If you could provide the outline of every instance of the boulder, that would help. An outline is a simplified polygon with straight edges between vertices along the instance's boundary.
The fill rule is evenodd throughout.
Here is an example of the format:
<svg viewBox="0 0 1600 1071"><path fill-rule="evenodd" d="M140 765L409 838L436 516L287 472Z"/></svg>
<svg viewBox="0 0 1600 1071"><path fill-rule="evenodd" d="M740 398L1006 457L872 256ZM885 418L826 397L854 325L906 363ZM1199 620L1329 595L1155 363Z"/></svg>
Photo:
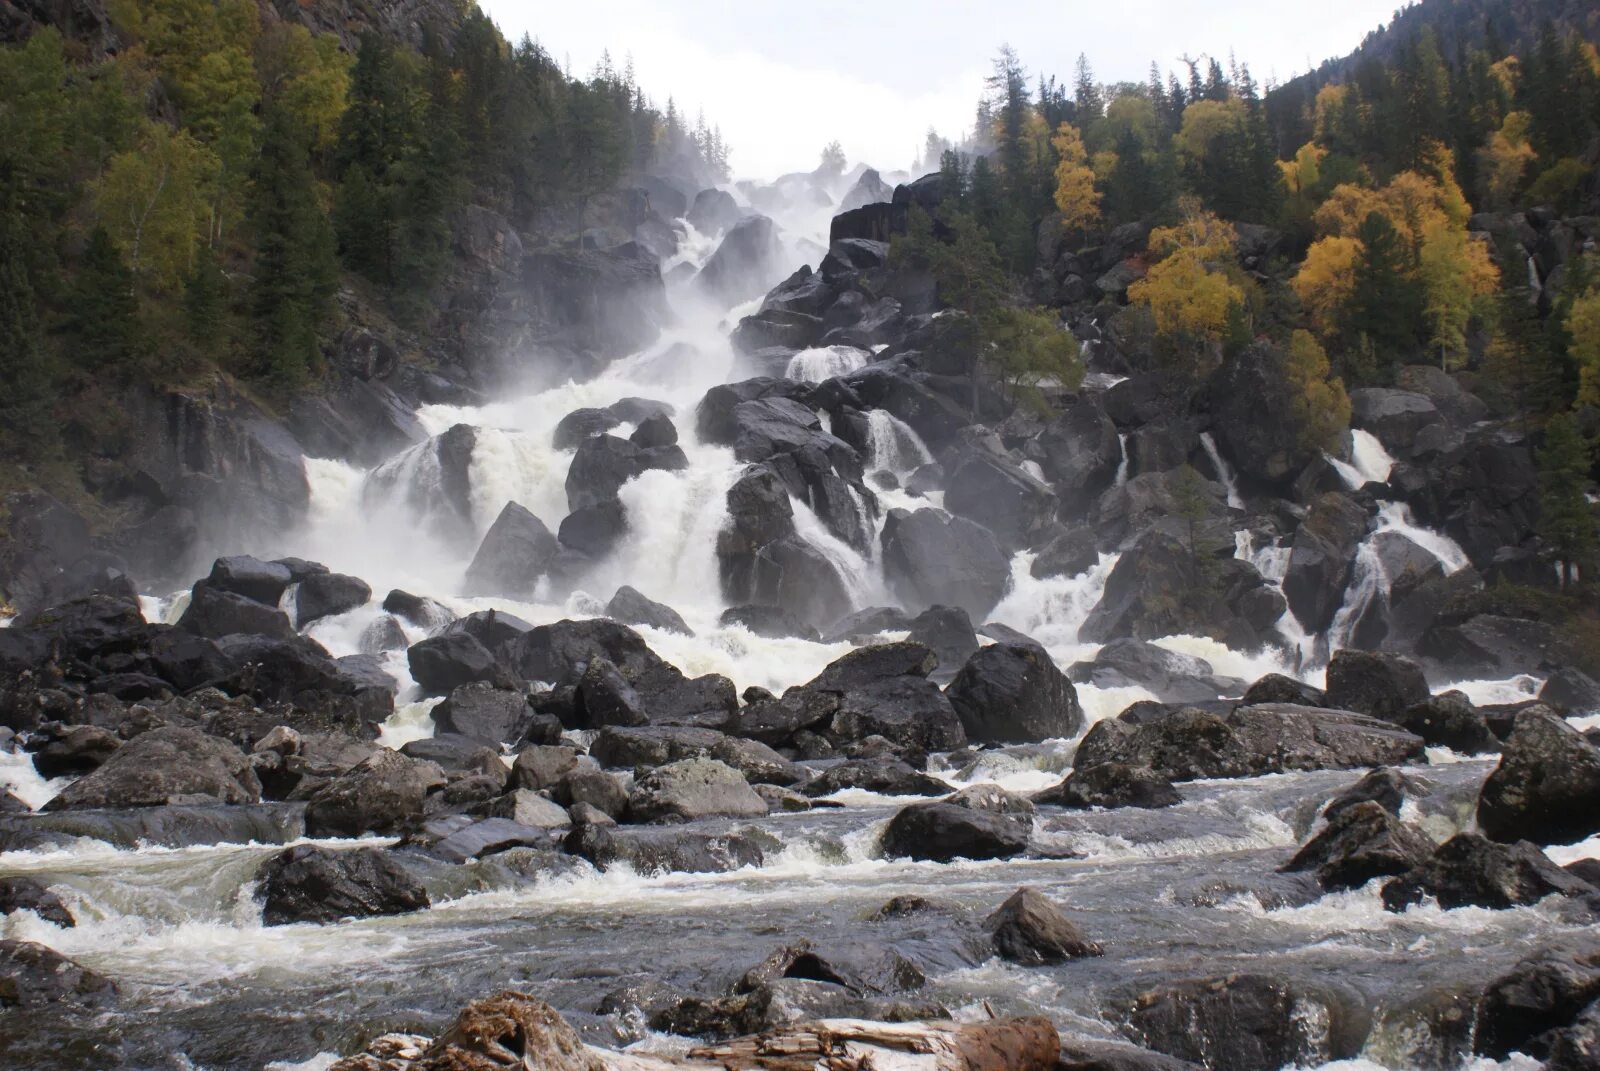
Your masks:
<svg viewBox="0 0 1600 1071"><path fill-rule="evenodd" d="M844 692L894 677L905 676L925 678L938 667L937 655L925 645L908 640L853 649L834 660L816 677L803 686L807 692Z"/></svg>
<svg viewBox="0 0 1600 1071"><path fill-rule="evenodd" d="M1297 679L1276 673L1269 673L1250 685L1239 702L1246 706L1270 703L1285 703L1313 707L1328 707L1325 692Z"/></svg>
<svg viewBox="0 0 1600 1071"><path fill-rule="evenodd" d="M464 815L449 815L431 820L422 827L421 836L429 855L453 864L460 864L516 848L542 849L550 847L558 831L564 827L565 823L549 826L524 825L506 817L488 817L476 820Z"/></svg>
<svg viewBox="0 0 1600 1071"><path fill-rule="evenodd" d="M31 911L41 920L62 928L73 928L76 920L61 899L39 880L23 875L0 878L0 917L22 910Z"/></svg>
<svg viewBox="0 0 1600 1071"><path fill-rule="evenodd" d="M511 772L511 782L516 788L535 792L552 789L569 773L577 768L577 754L574 748L561 745L536 745L525 748L516 755Z"/></svg>
<svg viewBox="0 0 1600 1071"><path fill-rule="evenodd" d="M1380 804L1368 801L1340 809L1328 822L1327 826L1304 845L1282 869L1287 872L1314 871L1320 884L1327 890L1359 888L1375 877L1402 875L1424 864L1434 852L1435 844L1419 831L1400 821Z"/></svg>
<svg viewBox="0 0 1600 1071"><path fill-rule="evenodd" d="M1201 702L1217 698L1218 690L1212 679L1213 667L1203 659L1168 650L1146 641L1123 637L1104 644L1091 663L1077 663L1071 669L1072 678L1080 683L1091 683L1101 687L1117 687L1136 684L1155 694L1158 700L1165 703Z"/></svg>
<svg viewBox="0 0 1600 1071"><path fill-rule="evenodd" d="M1408 708L1399 717L1388 719L1423 738L1427 745L1445 747L1464 755L1490 754L1501 750L1500 743L1484 714L1477 710L1462 693L1454 691L1429 698Z"/></svg>
<svg viewBox="0 0 1600 1071"><path fill-rule="evenodd" d="M1009 858L1027 851L1032 823L1027 819L992 813L941 801L909 804L894 815L883 832L882 851L887 858L908 858L927 861L950 862L958 858L976 860Z"/></svg>
<svg viewBox="0 0 1600 1071"><path fill-rule="evenodd" d="M670 607L648 598L630 586L624 585L618 589L606 607L606 615L627 625L644 626L693 637L693 632L678 613Z"/></svg>
<svg viewBox="0 0 1600 1071"><path fill-rule="evenodd" d="M1502 1061L1518 1052L1540 1059L1549 1059L1561 1033L1600 998L1600 949L1582 946L1540 950L1526 957L1488 985L1477 1002L1474 1052ZM1579 1062L1569 1065L1575 1069L1585 1066Z"/></svg>
<svg viewBox="0 0 1600 1071"><path fill-rule="evenodd" d="M1345 810L1367 802L1375 803L1393 816L1398 817L1410 789L1406 778L1397 770L1387 767L1379 767L1370 771L1357 782L1334 797L1323 810L1322 815L1329 823Z"/></svg>
<svg viewBox="0 0 1600 1071"><path fill-rule="evenodd" d="M229 804L255 803L261 799L261 787L248 758L232 744L189 728L161 727L141 734L113 753L101 767L72 783L44 805L47 812L96 808L154 807L174 803L215 802Z"/></svg>
<svg viewBox="0 0 1600 1071"><path fill-rule="evenodd" d="M481 542L466 572L463 595L496 595L526 598L532 596L539 579L548 573L559 549L557 540L540 519L516 502L507 502Z"/></svg>
<svg viewBox="0 0 1600 1071"><path fill-rule="evenodd" d="M430 713L438 732L459 734L496 746L513 743L521 738L531 713L526 694L519 689L500 688L486 681L477 681L455 687L445 700L435 706Z"/></svg>
<svg viewBox="0 0 1600 1071"><path fill-rule="evenodd" d="M1541 688L1538 700L1555 709L1573 714L1585 714L1600 713L1600 683L1585 673L1572 667L1563 667L1552 672Z"/></svg>
<svg viewBox="0 0 1600 1071"><path fill-rule="evenodd" d="M447 695L463 685L480 682L509 687L514 683L506 669L490 651L474 637L464 632L458 632L429 637L411 646L407 652L409 671L424 695Z"/></svg>
<svg viewBox="0 0 1600 1071"><path fill-rule="evenodd" d="M557 450L573 450L586 439L607 433L623 421L608 410L596 408L582 408L569 413L558 422L553 432L552 445Z"/></svg>
<svg viewBox="0 0 1600 1071"><path fill-rule="evenodd" d="M372 593L369 584L357 577L329 572L314 573L299 581L295 588L294 601L295 610L294 617L295 625L302 629L322 618L336 616L364 606L370 601Z"/></svg>
<svg viewBox="0 0 1600 1071"><path fill-rule="evenodd" d="M924 611L909 622L908 641L924 644L935 652L941 666L952 672L979 650L977 637L968 614L959 607L933 606Z"/></svg>
<svg viewBox="0 0 1600 1071"><path fill-rule="evenodd" d="M372 756L315 791L309 800L305 818L307 834L314 837L355 837L367 833L393 833L406 820L421 814L427 793L445 783L443 771L434 763L414 760L388 749L379 749Z"/></svg>
<svg viewBox="0 0 1600 1071"><path fill-rule="evenodd" d="M1116 427L1098 395L1086 392L1067 404L1045 429L1025 445L1026 456L1038 463L1050 484L1060 497L1063 515L1081 515L1113 482L1124 457Z"/></svg>
<svg viewBox="0 0 1600 1071"><path fill-rule="evenodd" d="M383 610L418 628L433 632L443 629L457 618L454 612L435 600L422 596L417 596L399 589L392 589L386 596L382 605Z"/></svg>
<svg viewBox="0 0 1600 1071"><path fill-rule="evenodd" d="M259 635L288 640L296 633L287 615L275 605L268 605L246 596L213 587L208 580L195 584L189 604L177 623L177 628L212 639L235 634Z"/></svg>
<svg viewBox="0 0 1600 1071"><path fill-rule="evenodd" d="M509 650L512 664L522 678L556 685L575 683L590 661L597 657L608 659L630 683L650 674L670 673L670 668L630 627L605 619L565 620L533 628L519 637Z"/></svg>
<svg viewBox="0 0 1600 1071"><path fill-rule="evenodd" d="M950 790L950 785L899 760L876 758L872 759L851 759L832 765L799 785L798 791L812 799L847 790L856 790L891 796L945 796Z"/></svg>
<svg viewBox="0 0 1600 1071"><path fill-rule="evenodd" d="M1440 423L1444 418L1432 400L1423 394L1391 388L1369 387L1349 391L1352 427L1371 432L1392 455L1403 458L1410 457L1418 434L1429 425Z"/></svg>
<svg viewBox="0 0 1600 1071"><path fill-rule="evenodd" d="M577 447L566 478L565 488L570 510L576 511L617 499L620 487L647 469L645 452L628 440L607 433L586 439Z"/></svg>
<svg viewBox="0 0 1600 1071"><path fill-rule="evenodd" d="M1207 778L1247 777L1294 770L1333 769L1401 764L1423 758L1423 740L1390 724L1355 713L1278 704L1234 708L1226 714L1188 707L1149 724L1133 725L1119 718L1098 721L1082 739L1074 757L1074 769L1084 769L1105 761L1146 766L1173 781Z"/></svg>
<svg viewBox="0 0 1600 1071"><path fill-rule="evenodd" d="M726 231L721 242L695 278L694 285L701 294L726 306L736 304L762 294L781 277L783 250L776 226L771 219L761 215L751 215L739 220Z"/></svg>
<svg viewBox="0 0 1600 1071"><path fill-rule="evenodd" d="M587 664L576 685L573 712L574 728L599 729L609 726L636 726L648 724L649 719L644 704L637 692L618 668L603 656L595 656Z"/></svg>
<svg viewBox="0 0 1600 1071"><path fill-rule="evenodd" d="M875 736L882 738L904 753L915 754L956 749L968 742L961 721L943 692L932 681L914 676L897 676L852 688L840 694L835 712L825 735L837 743L861 742Z"/></svg>
<svg viewBox="0 0 1600 1071"><path fill-rule="evenodd" d="M724 231L739 221L743 214L734 198L725 190L711 188L702 190L696 194L684 217L695 229L703 234L710 235Z"/></svg>
<svg viewBox="0 0 1600 1071"><path fill-rule="evenodd" d="M1551 895L1583 897L1596 894L1594 887L1561 869L1532 843L1498 844L1474 833L1461 833L1439 846L1425 861L1384 885L1381 894L1386 909L1398 912L1431 896L1445 909L1474 906L1500 910L1533 904Z"/></svg>
<svg viewBox="0 0 1600 1071"><path fill-rule="evenodd" d="M1350 496L1337 492L1328 492L1317 498L1295 534L1283 588L1289 606L1306 631L1325 632L1342 604L1358 548L1367 531L1368 519L1366 510Z"/></svg>
<svg viewBox="0 0 1600 1071"><path fill-rule="evenodd" d="M32 735L26 749L32 753L34 769L43 777L80 776L98 768L122 746L122 739L109 730L96 725L70 726L52 724L43 726Z"/></svg>
<svg viewBox="0 0 1600 1071"><path fill-rule="evenodd" d="M1366 1009L1321 988L1258 973L1231 975L1163 983L1139 993L1126 1003L1123 1031L1130 1039L1160 1052L1210 1068L1232 1071L1274 1071L1289 1066L1310 1067L1357 1056L1370 1028Z"/></svg>
<svg viewBox="0 0 1600 1071"><path fill-rule="evenodd" d="M920 509L914 512L891 509L881 534L884 574L905 604L914 606L947 605L964 608L973 620L984 620L1006 591L1011 565L990 531L964 517L952 517L936 509Z"/></svg>
<svg viewBox="0 0 1600 1071"><path fill-rule="evenodd" d="M557 802L569 808L573 824L579 824L580 814L590 810L614 820L626 813L627 791L617 778L598 769L580 766L566 774L556 785L552 793Z"/></svg>
<svg viewBox="0 0 1600 1071"><path fill-rule="evenodd" d="M1094 531L1088 526L1077 526L1069 529L1051 539L1038 553L1030 566L1030 574L1036 579L1079 576L1095 566L1100 558Z"/></svg>
<svg viewBox="0 0 1600 1071"><path fill-rule="evenodd" d="M816 629L804 621L798 619L785 608L777 605L743 605L730 607L722 613L718 623L724 627L736 626L743 628L756 636L779 639L786 638L799 638L818 643L820 637Z"/></svg>
<svg viewBox="0 0 1600 1071"><path fill-rule="evenodd" d="M488 817L503 819L524 828L559 831L568 829L574 823L567 810L547 797L527 788L517 788L489 803L484 810Z"/></svg>
<svg viewBox="0 0 1600 1071"><path fill-rule="evenodd" d="M214 590L232 593L271 607L278 607L284 593L294 578L289 566L280 562L268 562L246 555L217 558L206 579L208 586Z"/></svg>
<svg viewBox="0 0 1600 1071"><path fill-rule="evenodd" d="M876 638L880 633L909 631L912 621L904 611L896 607L870 607L850 613L822 632L822 643L858 642L863 639Z"/></svg>
<svg viewBox="0 0 1600 1071"><path fill-rule="evenodd" d="M90 1007L101 1007L116 1000L119 988L112 981L40 944L23 940L0 939L0 1007L34 1008L63 1002Z"/></svg>
<svg viewBox="0 0 1600 1071"><path fill-rule="evenodd" d="M1033 801L1038 804L1055 805L1074 809L1131 807L1145 809L1158 809L1183 803L1181 796L1169 780L1147 767L1133 766L1115 762L1105 762L1074 771L1057 785L1034 794Z"/></svg>
<svg viewBox="0 0 1600 1071"><path fill-rule="evenodd" d="M1247 481L1272 487L1284 487L1316 456L1314 447L1306 444L1302 426L1291 406L1283 403L1293 389L1287 378L1283 353L1275 346L1259 342L1224 360L1208 384L1208 400L1218 449Z"/></svg>
<svg viewBox="0 0 1600 1071"><path fill-rule="evenodd" d="M1017 744L1077 736L1084 722L1075 688L1041 647L996 643L978 650L965 663L945 692L969 740L983 744Z"/></svg>
<svg viewBox="0 0 1600 1071"><path fill-rule="evenodd" d="M1480 828L1492 839L1506 842L1528 840L1538 844L1567 844L1600 833L1600 750L1567 722L1538 705L1518 713L1510 738L1505 743L1500 763L1485 782L1478 801L1477 816Z"/></svg>
<svg viewBox="0 0 1600 1071"><path fill-rule="evenodd" d="M972 451L963 456L947 474L944 507L953 515L966 518L990 530L1005 549L1015 551L1034 544L1047 528L1055 516L1056 500L1050 487L1010 461L982 451Z"/></svg>
<svg viewBox="0 0 1600 1071"><path fill-rule="evenodd" d="M1353 711L1397 723L1404 717L1407 710L1429 698L1429 688L1421 669L1415 663L1397 655L1345 649L1335 652L1326 670L1325 702L1330 707Z"/></svg>
<svg viewBox="0 0 1600 1071"><path fill-rule="evenodd" d="M336 851L311 844L288 848L263 864L257 874L256 898L263 904L263 924L271 926L302 922L333 923L348 918L362 918L406 913L431 906L425 888L387 850L370 847Z"/></svg>
<svg viewBox="0 0 1600 1071"><path fill-rule="evenodd" d="M587 859L602 871L621 863L643 877L673 872L698 873L722 873L762 864L765 857L757 839L741 833L709 833L668 828L614 828L596 824L576 825L565 841L566 851ZM761 813L767 813L763 803Z"/></svg>
<svg viewBox="0 0 1600 1071"><path fill-rule="evenodd" d="M1037 890L1025 886L1020 888L987 917L984 924L994 943L996 953L1002 958L1024 966L1055 964L1087 956L1103 955L1101 947L1087 938L1061 911L1057 905Z"/></svg>
<svg viewBox="0 0 1600 1071"><path fill-rule="evenodd" d="M652 770L636 782L628 800L628 817L635 822L689 821L715 816L751 817L767 815L767 805L750 787L744 776L730 766L712 759L687 759Z"/></svg>

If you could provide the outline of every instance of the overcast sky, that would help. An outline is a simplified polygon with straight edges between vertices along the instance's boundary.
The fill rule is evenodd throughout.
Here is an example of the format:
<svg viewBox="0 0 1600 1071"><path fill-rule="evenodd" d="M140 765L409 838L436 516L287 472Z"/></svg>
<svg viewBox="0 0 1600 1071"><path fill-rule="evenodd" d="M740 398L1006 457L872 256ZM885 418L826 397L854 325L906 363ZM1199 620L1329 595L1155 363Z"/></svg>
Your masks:
<svg viewBox="0 0 1600 1071"><path fill-rule="evenodd" d="M1009 41L1034 79L1042 71L1071 83L1076 56L1086 53L1099 81L1144 80L1151 62L1181 71L1180 56L1237 54L1259 81L1283 80L1329 57L1351 52L1368 32L1387 22L1400 0L1287 0L1213 0L1207 4L1181 0L921 0L917 3L846 0L737 3L726 0L479 0L511 40L527 31L576 74L587 74L607 48L619 68L630 53L639 82L661 106L670 94L691 118L699 108L724 131L737 177L768 177L814 167L822 145L838 137L850 159L888 170L909 166L930 124L947 135L968 127L995 49Z"/></svg>

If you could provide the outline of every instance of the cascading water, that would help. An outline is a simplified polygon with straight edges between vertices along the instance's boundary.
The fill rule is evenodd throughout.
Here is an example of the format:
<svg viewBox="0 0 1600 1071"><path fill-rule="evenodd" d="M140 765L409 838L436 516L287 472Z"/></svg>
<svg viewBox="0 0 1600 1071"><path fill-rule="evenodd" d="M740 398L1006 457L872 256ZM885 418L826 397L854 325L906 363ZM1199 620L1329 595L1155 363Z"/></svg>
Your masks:
<svg viewBox="0 0 1600 1071"><path fill-rule="evenodd" d="M808 383L816 383L847 374L864 366L869 358L868 352L852 346L833 345L806 349L794 354L786 367L785 378Z"/></svg>
<svg viewBox="0 0 1600 1071"><path fill-rule="evenodd" d="M1200 440L1213 468L1224 487L1228 506L1232 509L1241 510L1245 507L1237 487L1237 479L1232 469L1221 456L1212 435L1209 431L1201 434Z"/></svg>
<svg viewBox="0 0 1600 1071"><path fill-rule="evenodd" d="M874 409L868 412L869 450L868 466L873 471L885 471L902 479L933 460L931 454L916 432L901 420L885 410Z"/></svg>

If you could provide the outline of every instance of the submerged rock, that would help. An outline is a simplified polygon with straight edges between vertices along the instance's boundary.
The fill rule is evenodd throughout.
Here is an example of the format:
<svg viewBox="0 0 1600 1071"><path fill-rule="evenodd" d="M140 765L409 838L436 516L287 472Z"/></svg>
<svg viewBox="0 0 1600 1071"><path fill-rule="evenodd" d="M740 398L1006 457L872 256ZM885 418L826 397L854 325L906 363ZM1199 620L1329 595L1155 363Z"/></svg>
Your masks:
<svg viewBox="0 0 1600 1071"><path fill-rule="evenodd" d="M1306 843L1282 869L1288 872L1313 871L1324 888L1331 890L1357 888L1376 877L1402 875L1425 863L1434 851L1435 844L1419 831L1401 822L1377 802L1367 801L1341 809L1316 836Z"/></svg>
<svg viewBox="0 0 1600 1071"><path fill-rule="evenodd" d="M0 1008L13 1007L31 1008L63 1002L92 1007L102 1006L116 1000L119 990L112 981L40 944L26 941L6 939L0 941Z"/></svg>
<svg viewBox="0 0 1600 1071"><path fill-rule="evenodd" d="M1027 851L1031 830L1031 820L978 810L945 801L910 804L900 810L890 821L883 834L882 849L885 857L950 862L958 858L976 860L1008 858Z"/></svg>
<svg viewBox="0 0 1600 1071"><path fill-rule="evenodd" d="M1182 797L1169 780L1147 767L1133 766L1115 762L1104 762L1073 772L1057 785L1039 792L1032 797L1035 803L1073 808L1112 808L1125 807L1156 809L1177 805L1182 802Z"/></svg>
<svg viewBox="0 0 1600 1071"><path fill-rule="evenodd" d="M1431 896L1445 909L1469 906L1502 909L1531 904L1552 895L1583 897L1595 895L1596 888L1560 868L1532 843L1498 844L1474 833L1461 833L1438 847L1427 860L1386 884L1381 893L1386 909L1398 912Z"/></svg>
<svg viewBox="0 0 1600 1071"><path fill-rule="evenodd" d="M1600 750L1567 722L1540 706L1518 713L1511 737L1506 741L1500 763L1485 782L1478 802L1478 824L1489 837L1501 841L1529 840L1539 844L1566 844L1600 833Z"/></svg>
<svg viewBox="0 0 1600 1071"><path fill-rule="evenodd" d="M384 849L370 848L336 851L313 845L300 845L288 849L264 863L258 872L256 898L263 903L263 924L270 926L301 922L331 923L344 919L400 914L428 907L431 900L422 885Z"/></svg>
<svg viewBox="0 0 1600 1071"><path fill-rule="evenodd" d="M1081 957L1103 955L1101 947L1086 937L1060 910L1055 903L1033 888L1025 886L1016 891L985 920L985 927L993 939L996 953L1004 959L1026 966L1060 963Z"/></svg>

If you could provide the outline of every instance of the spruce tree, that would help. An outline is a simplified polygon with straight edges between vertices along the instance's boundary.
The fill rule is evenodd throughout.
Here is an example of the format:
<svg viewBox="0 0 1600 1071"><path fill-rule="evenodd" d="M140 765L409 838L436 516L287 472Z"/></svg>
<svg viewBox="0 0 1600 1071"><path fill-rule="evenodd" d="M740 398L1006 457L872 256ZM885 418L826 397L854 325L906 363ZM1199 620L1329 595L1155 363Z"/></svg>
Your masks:
<svg viewBox="0 0 1600 1071"><path fill-rule="evenodd" d="M49 408L57 375L40 336L35 292L29 267L30 243L26 209L21 197L21 185L12 169L0 157L0 453L15 459L35 459L49 454L57 440L56 425Z"/></svg>
<svg viewBox="0 0 1600 1071"><path fill-rule="evenodd" d="M1351 296L1345 307L1343 332L1353 349L1370 348L1376 367L1360 370L1366 379L1391 383L1396 363L1409 358L1420 343L1419 330L1423 298L1409 272L1409 258L1400 235L1384 215L1373 211L1363 221L1356 236L1364 248L1357 262Z"/></svg>
<svg viewBox="0 0 1600 1071"><path fill-rule="evenodd" d="M97 227L91 234L78 268L71 292L65 328L72 347L71 360L84 369L111 369L129 375L139 350L139 306L134 290L134 278L115 243L103 227Z"/></svg>
<svg viewBox="0 0 1600 1071"><path fill-rule="evenodd" d="M1570 413L1560 413L1546 424L1544 444L1538 455L1541 491L1541 516L1538 529L1556 563L1562 588L1568 587L1582 572L1593 568L1596 546L1596 524L1594 510L1586 495L1592 462L1589 448Z"/></svg>

